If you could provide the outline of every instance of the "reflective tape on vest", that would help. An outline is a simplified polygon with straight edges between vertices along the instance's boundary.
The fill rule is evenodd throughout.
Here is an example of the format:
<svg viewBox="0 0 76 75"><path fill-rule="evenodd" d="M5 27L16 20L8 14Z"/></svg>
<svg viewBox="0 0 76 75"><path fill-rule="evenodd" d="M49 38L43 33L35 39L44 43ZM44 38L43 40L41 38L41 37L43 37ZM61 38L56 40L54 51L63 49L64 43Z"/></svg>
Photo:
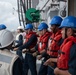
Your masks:
<svg viewBox="0 0 76 75"><path fill-rule="evenodd" d="M13 58L5 55L1 55L0 53L0 61L8 63L11 63L12 59Z"/></svg>

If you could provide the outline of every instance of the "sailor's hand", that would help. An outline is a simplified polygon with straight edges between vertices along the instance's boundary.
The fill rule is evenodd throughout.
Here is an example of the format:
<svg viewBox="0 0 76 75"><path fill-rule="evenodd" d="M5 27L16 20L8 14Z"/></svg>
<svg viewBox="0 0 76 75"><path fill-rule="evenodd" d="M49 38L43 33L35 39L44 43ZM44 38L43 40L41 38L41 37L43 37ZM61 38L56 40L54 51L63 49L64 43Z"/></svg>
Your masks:
<svg viewBox="0 0 76 75"><path fill-rule="evenodd" d="M34 50L35 52L35 48L34 48L29 49L33 52Z"/></svg>
<svg viewBox="0 0 76 75"><path fill-rule="evenodd" d="M32 54L35 58L37 56L37 52L35 52Z"/></svg>
<svg viewBox="0 0 76 75"><path fill-rule="evenodd" d="M12 49L15 51L16 51L19 49L17 48Z"/></svg>
<svg viewBox="0 0 76 75"><path fill-rule="evenodd" d="M40 51L40 54L43 54L45 52L45 48L44 50Z"/></svg>
<svg viewBox="0 0 76 75"><path fill-rule="evenodd" d="M47 66L48 64L48 66L52 66L53 68L54 64L51 57L50 59L49 57L49 59L43 64Z"/></svg>
<svg viewBox="0 0 76 75"><path fill-rule="evenodd" d="M24 53L28 52L28 49L24 49L23 48L22 53Z"/></svg>
<svg viewBox="0 0 76 75"><path fill-rule="evenodd" d="M39 60L41 60L42 56L43 55L38 55L37 58Z"/></svg>

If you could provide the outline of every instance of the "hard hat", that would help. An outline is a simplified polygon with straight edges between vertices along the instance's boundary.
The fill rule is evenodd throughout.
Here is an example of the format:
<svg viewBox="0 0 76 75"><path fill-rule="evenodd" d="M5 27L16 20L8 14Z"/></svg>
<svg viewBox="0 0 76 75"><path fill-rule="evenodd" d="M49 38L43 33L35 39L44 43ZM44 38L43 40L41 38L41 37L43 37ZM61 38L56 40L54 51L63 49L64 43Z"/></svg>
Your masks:
<svg viewBox="0 0 76 75"><path fill-rule="evenodd" d="M58 16L54 16L51 21L50 24L51 25L60 25L62 21L62 18Z"/></svg>
<svg viewBox="0 0 76 75"><path fill-rule="evenodd" d="M11 43L12 45L13 40L14 42L14 37L12 33L13 32L9 32L11 31L4 29L6 30L1 30L0 33L0 48L3 48L9 46Z"/></svg>
<svg viewBox="0 0 76 75"><path fill-rule="evenodd" d="M20 26L16 29L24 29L22 28L24 27Z"/></svg>
<svg viewBox="0 0 76 75"><path fill-rule="evenodd" d="M4 25L4 24L0 24L0 30L8 28Z"/></svg>
<svg viewBox="0 0 76 75"><path fill-rule="evenodd" d="M65 18L62 22L60 27L58 28L68 27L72 28L76 28L76 17L72 16L69 16Z"/></svg>
<svg viewBox="0 0 76 75"><path fill-rule="evenodd" d="M28 29L33 29L33 25L31 24L27 24L25 27L26 31Z"/></svg>
<svg viewBox="0 0 76 75"><path fill-rule="evenodd" d="M43 22L39 24L38 29L39 31L45 29L49 28L48 27L48 25L44 22Z"/></svg>

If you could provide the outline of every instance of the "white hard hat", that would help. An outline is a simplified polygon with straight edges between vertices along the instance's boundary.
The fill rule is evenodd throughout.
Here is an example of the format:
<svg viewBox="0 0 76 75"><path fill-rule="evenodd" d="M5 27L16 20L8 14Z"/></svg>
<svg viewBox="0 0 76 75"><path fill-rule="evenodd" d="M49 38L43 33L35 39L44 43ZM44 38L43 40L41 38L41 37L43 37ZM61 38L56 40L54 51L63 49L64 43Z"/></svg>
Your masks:
<svg viewBox="0 0 76 75"><path fill-rule="evenodd" d="M20 26L16 29L24 29L22 28L24 27Z"/></svg>
<svg viewBox="0 0 76 75"><path fill-rule="evenodd" d="M11 32L8 30L1 30L0 33L0 48L3 48L9 46L11 43L12 45L13 40L14 42L14 37L12 33L13 32Z"/></svg>

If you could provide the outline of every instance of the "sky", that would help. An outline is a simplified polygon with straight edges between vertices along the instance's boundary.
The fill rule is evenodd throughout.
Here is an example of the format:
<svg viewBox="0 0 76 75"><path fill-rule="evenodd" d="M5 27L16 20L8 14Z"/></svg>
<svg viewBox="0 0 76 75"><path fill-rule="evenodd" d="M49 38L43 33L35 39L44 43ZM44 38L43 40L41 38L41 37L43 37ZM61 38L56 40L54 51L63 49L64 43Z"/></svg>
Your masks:
<svg viewBox="0 0 76 75"><path fill-rule="evenodd" d="M5 24L7 27L7 29L12 30L12 31L17 29L17 28L19 25L18 16L18 12L16 11L17 9L17 0L0 0L0 24ZM14 9L15 9L15 10L14 11Z"/></svg>

